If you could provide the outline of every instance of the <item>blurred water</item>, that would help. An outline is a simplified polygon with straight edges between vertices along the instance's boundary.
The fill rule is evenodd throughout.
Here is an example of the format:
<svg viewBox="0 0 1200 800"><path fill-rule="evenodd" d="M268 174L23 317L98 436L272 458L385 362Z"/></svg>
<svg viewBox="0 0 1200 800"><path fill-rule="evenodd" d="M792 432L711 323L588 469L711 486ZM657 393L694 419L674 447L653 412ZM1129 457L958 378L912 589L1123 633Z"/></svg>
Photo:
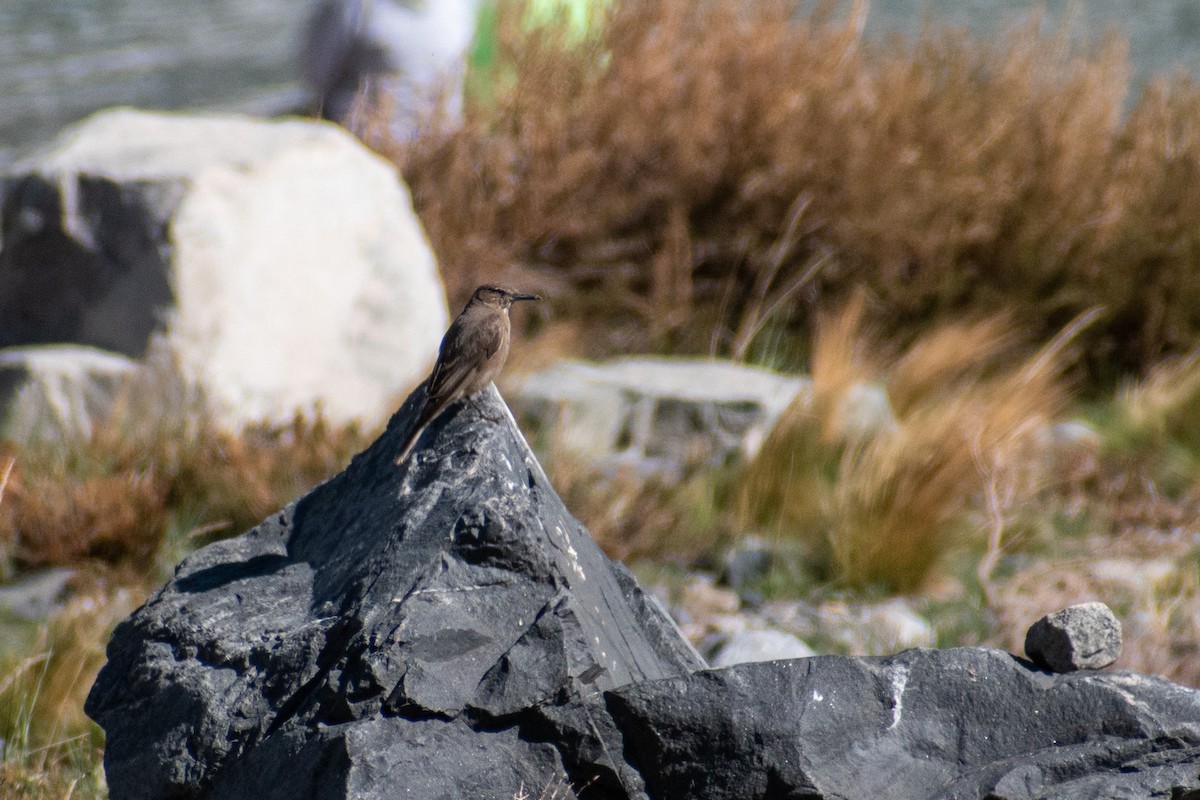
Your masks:
<svg viewBox="0 0 1200 800"><path fill-rule="evenodd" d="M1109 29L1116 29L1128 37L1135 90L1153 77L1182 68L1194 76L1200 75L1200 0L875 0L870 6L867 28L868 35L893 30L918 31L926 14L940 26L967 28L983 37L1010 29L1041 9L1045 12L1043 31L1056 32L1065 24L1075 40L1081 43L1098 43Z"/></svg>
<svg viewBox="0 0 1200 800"><path fill-rule="evenodd" d="M211 108L269 113L299 102L302 95L295 81L295 46L310 4L304 0L0 0L0 166L13 158L15 152L49 140L65 124L106 106L125 104L164 109Z"/></svg>
<svg viewBox="0 0 1200 800"><path fill-rule="evenodd" d="M296 82L295 51L304 21L312 6L312 0L0 0L0 169L18 153L51 139L62 126L102 107L120 104L169 109L199 108L271 113L302 106L304 94ZM1072 28L1084 40L1096 38L1110 25L1116 25L1130 36L1136 84L1179 65L1200 76L1200 0L1047 0L874 0L866 29L871 36L894 30L913 32L920 27L926 9L935 22L969 27L986 36L1012 23L1016 15L1044 6L1048 12L1047 25L1053 27L1068 19L1071 6L1079 10Z"/></svg>

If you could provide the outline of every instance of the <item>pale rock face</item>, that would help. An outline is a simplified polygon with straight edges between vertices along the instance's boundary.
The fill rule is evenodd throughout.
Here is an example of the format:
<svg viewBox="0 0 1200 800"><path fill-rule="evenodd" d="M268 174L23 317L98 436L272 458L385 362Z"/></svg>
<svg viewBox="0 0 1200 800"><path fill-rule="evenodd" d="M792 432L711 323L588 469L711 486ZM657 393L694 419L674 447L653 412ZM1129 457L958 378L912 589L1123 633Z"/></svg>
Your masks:
<svg viewBox="0 0 1200 800"><path fill-rule="evenodd" d="M406 190L392 168L335 125L300 120L264 121L245 117L162 114L120 109L100 113L69 130L58 144L8 183L16 200L5 203L4 252L0 251L0 308L56 302L54 296L22 280L32 264L45 264L55 242L82 253L60 283L70 285L86 280L97 284L72 319L59 319L52 331L37 331L36 313L8 332L0 320L0 344L67 340L141 354L145 336L118 331L127 319L155 319L188 375L200 383L230 423L290 416L294 410L319 406L331 419L378 418L389 410L394 397L420 380L432 362L449 318L436 264ZM24 196L39 196L47 208L21 209ZM55 230L55 201L61 208L61 229ZM170 292L143 289L163 281ZM139 235L113 235L128 228Z"/></svg>
<svg viewBox="0 0 1200 800"><path fill-rule="evenodd" d="M753 457L781 414L799 396L811 395L811 381L732 362L708 359L646 357L624 358L599 365L565 359L521 380L514 395L515 407L535 429L547 427L556 446L603 466L631 466L640 474L682 475L694 461L719 464L730 458Z"/></svg>
<svg viewBox="0 0 1200 800"><path fill-rule="evenodd" d="M753 663L798 658L808 658L815 655L814 651L804 642L792 634L781 631L767 629L745 631L731 635L717 651L710 663L714 670L743 663Z"/></svg>
<svg viewBox="0 0 1200 800"><path fill-rule="evenodd" d="M94 420L108 412L126 381L138 367L135 362L121 355L89 347L66 345L41 345L0 350L0 405L4 410L0 418L6 436L16 441L31 442L42 438L51 440L72 436L89 437L93 432Z"/></svg>

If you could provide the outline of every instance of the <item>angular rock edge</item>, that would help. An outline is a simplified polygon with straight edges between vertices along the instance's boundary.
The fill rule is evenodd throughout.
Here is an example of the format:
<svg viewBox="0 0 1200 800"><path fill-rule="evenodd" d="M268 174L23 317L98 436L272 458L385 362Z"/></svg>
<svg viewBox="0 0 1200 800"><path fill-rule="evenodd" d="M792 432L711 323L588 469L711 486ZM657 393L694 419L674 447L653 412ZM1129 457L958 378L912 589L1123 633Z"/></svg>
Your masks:
<svg viewBox="0 0 1200 800"><path fill-rule="evenodd" d="M242 536L210 545L186 558L171 581L117 629L85 709L107 732L105 766L112 798L511 798L520 793L561 798L1094 797L1101 787L1118 787L1123 796L1182 797L1200 789L1200 692L1130 673L1051 675L1001 652L979 649L913 650L888 658L819 657L707 670L668 618L622 566L608 560L559 500L493 387L471 401L461 401L429 426L409 461L397 468L391 462L414 415L422 390L410 397L381 438L339 474Z"/></svg>

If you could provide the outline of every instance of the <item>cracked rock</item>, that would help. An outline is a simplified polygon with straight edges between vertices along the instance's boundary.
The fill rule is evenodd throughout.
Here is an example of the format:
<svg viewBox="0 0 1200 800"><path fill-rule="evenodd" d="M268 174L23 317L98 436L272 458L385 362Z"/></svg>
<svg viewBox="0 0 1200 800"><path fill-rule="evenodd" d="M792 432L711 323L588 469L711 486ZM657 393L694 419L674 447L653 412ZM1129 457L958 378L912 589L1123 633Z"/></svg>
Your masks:
<svg viewBox="0 0 1200 800"><path fill-rule="evenodd" d="M419 449L399 468L391 463L415 412L411 397L382 438L340 474L242 536L210 545L184 560L172 580L114 632L106 664L88 699L87 712L107 730L105 766L112 798L220 797L224 798L389 797L403 787L414 797L510 797L568 782L561 751L525 733L521 714L534 706L632 683L682 674L704 665L668 618L619 563L608 560L560 501L513 423L507 409L493 387L476 404L460 403L429 426Z"/></svg>

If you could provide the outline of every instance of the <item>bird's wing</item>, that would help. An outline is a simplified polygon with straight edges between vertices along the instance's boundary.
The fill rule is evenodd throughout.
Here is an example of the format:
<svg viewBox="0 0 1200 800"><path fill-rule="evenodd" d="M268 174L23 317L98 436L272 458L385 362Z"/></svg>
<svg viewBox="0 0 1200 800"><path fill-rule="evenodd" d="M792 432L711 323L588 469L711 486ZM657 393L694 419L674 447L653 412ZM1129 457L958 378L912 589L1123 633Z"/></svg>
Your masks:
<svg viewBox="0 0 1200 800"><path fill-rule="evenodd" d="M480 361L489 360L495 355L502 345L507 334L507 316L500 315L490 319L475 338L474 346L478 348L477 353Z"/></svg>
<svg viewBox="0 0 1200 800"><path fill-rule="evenodd" d="M429 381L427 397L450 397L475 371L481 364L492 357L501 347L505 333L499 325L491 324L480 326L471 331L470 335L464 335L461 327L456 320L442 342L438 360Z"/></svg>

